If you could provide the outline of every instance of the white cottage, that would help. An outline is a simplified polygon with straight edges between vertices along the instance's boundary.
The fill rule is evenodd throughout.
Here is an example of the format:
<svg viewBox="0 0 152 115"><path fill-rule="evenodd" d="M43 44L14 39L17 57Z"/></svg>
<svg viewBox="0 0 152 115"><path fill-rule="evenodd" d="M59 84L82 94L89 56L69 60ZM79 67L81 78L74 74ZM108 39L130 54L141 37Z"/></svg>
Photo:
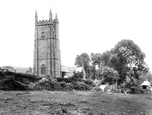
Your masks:
<svg viewBox="0 0 152 115"><path fill-rule="evenodd" d="M144 82L139 85L140 87L144 92L145 93L152 92L152 87L150 82L146 79Z"/></svg>

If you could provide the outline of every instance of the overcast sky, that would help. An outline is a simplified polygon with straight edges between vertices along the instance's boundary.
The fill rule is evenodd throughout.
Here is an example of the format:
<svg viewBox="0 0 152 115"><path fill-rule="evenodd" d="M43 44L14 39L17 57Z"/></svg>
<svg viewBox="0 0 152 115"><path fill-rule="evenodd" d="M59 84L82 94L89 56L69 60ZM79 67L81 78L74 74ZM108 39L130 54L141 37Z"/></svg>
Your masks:
<svg viewBox="0 0 152 115"><path fill-rule="evenodd" d="M123 39L130 39L134 41L141 49L146 55L146 59L145 60L152 70L152 62L151 64L152 56L152 1L150 0L86 0L4 0L0 2L0 52L0 66L8 65L12 66L23 67L33 67L33 55L34 44L35 12L37 9L38 15L38 19L40 20L44 19L45 20L49 18L49 12L51 7L54 18L56 13L58 14L59 22L59 34L61 54L61 61L62 65L69 66L74 66L74 62L77 54L78 55L85 52L89 54L92 53L101 53L114 47L116 43Z"/></svg>

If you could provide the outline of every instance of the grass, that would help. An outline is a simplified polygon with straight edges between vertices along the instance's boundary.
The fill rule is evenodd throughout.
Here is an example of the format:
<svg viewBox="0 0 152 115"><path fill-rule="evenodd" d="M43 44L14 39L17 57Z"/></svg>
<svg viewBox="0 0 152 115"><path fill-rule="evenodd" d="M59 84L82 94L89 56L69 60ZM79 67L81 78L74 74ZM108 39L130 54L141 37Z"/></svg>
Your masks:
<svg viewBox="0 0 152 115"><path fill-rule="evenodd" d="M116 93L108 94L100 92L90 91L71 91L67 92L51 91L0 91L0 114L3 115L20 115L18 114L25 115L77 115L152 115L152 95L138 95L124 94Z"/></svg>

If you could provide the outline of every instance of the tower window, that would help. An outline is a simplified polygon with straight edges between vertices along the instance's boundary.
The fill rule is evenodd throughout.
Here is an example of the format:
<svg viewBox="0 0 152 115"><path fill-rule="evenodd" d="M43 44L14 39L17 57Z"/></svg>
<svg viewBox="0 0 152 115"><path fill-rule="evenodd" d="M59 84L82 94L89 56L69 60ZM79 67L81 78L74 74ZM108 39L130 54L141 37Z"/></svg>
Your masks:
<svg viewBox="0 0 152 115"><path fill-rule="evenodd" d="M43 39L44 37L45 39L45 33L43 31L41 35Z"/></svg>
<svg viewBox="0 0 152 115"><path fill-rule="evenodd" d="M46 75L46 67L43 63L41 66L41 75Z"/></svg>

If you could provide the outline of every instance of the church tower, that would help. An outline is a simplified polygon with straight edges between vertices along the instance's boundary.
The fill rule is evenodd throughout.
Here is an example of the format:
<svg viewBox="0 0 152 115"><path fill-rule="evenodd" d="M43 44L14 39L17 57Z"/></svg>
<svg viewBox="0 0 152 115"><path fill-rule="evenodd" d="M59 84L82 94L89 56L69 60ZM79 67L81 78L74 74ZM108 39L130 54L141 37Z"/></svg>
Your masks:
<svg viewBox="0 0 152 115"><path fill-rule="evenodd" d="M60 51L59 34L59 21L57 15L56 15L55 19L53 19L52 14L52 12L50 8L49 19L50 20L44 20L38 21L38 17L37 12L36 10L35 17L35 32L34 49L34 65L33 69L34 75L43 76L49 75L51 77L60 77L61 75L61 66Z"/></svg>

